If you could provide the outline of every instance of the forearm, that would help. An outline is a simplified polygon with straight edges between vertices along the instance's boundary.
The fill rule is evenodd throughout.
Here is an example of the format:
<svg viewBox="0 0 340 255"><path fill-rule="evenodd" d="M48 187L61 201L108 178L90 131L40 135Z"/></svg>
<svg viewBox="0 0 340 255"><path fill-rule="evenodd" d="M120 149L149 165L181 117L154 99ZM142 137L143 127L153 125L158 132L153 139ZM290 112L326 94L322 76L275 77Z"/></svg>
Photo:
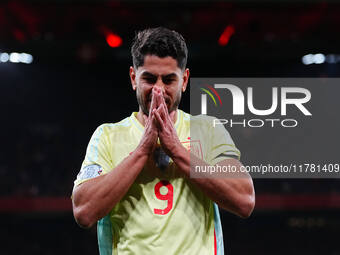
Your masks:
<svg viewBox="0 0 340 255"><path fill-rule="evenodd" d="M241 217L248 217L251 213L255 204L255 196L253 184L251 177L247 174L239 172L237 177L235 174L221 178L205 178L203 174L201 178L190 178L190 180L201 188L212 201L216 202L221 207ZM184 147L180 148L175 153L176 155L172 158L182 172L188 177L190 177L190 170L192 166L208 166L208 164L194 155L189 153ZM219 165L231 165L239 169L242 165L237 159L227 159L219 163Z"/></svg>
<svg viewBox="0 0 340 255"><path fill-rule="evenodd" d="M86 227L91 227L98 220L107 215L126 193L144 166L148 158L148 155L140 152L137 148L133 153L123 160L120 164L107 174L98 177L87 181L84 183L74 188L73 195L73 210L74 216L79 225Z"/></svg>

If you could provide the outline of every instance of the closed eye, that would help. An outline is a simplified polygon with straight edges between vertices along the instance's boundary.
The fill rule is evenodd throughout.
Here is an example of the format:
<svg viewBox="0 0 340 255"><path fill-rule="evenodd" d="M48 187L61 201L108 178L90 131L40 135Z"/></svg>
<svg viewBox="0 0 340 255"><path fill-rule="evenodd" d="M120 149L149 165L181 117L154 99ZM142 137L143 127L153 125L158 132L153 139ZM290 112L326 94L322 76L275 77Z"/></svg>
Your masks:
<svg viewBox="0 0 340 255"><path fill-rule="evenodd" d="M176 74L172 73L173 74L169 74L167 75L162 77L162 80L164 84L169 85L172 83L177 81L177 77Z"/></svg>
<svg viewBox="0 0 340 255"><path fill-rule="evenodd" d="M177 80L175 79L163 79L164 84L168 85Z"/></svg>
<svg viewBox="0 0 340 255"><path fill-rule="evenodd" d="M153 84L156 83L157 79L157 76L151 74L151 73L146 72L142 75L141 79L142 77L142 80L149 84Z"/></svg>
<svg viewBox="0 0 340 255"><path fill-rule="evenodd" d="M143 78L144 81L149 84L153 84L156 83L156 79L154 78L149 78L151 77L147 78Z"/></svg>

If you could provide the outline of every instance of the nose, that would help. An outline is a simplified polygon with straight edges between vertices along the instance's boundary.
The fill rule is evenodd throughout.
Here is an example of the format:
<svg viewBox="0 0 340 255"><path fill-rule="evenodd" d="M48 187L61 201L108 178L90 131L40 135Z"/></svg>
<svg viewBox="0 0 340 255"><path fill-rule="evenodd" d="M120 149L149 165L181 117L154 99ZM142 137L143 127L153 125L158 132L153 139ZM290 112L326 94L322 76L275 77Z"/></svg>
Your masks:
<svg viewBox="0 0 340 255"><path fill-rule="evenodd" d="M157 78L156 84L155 82L154 87L158 88L163 92L161 93L165 93L165 85L160 77L158 80Z"/></svg>

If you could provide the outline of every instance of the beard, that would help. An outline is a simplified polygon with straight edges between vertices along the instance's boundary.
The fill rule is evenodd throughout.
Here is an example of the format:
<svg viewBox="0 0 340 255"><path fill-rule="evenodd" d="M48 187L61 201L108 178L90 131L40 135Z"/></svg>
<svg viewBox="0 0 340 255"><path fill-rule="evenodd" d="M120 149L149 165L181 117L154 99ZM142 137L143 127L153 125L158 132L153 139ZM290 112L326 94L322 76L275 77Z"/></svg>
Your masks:
<svg viewBox="0 0 340 255"><path fill-rule="evenodd" d="M139 105L139 106L144 114L148 116L149 116L149 109L151 105L152 93L151 93L146 97L148 98L143 97L143 96L137 87L136 94L137 101ZM176 95L175 100L173 104L171 104L171 99L167 97L164 98L167 107L169 115L172 111L177 110L181 100L182 92L180 89ZM147 105L150 104L149 106Z"/></svg>

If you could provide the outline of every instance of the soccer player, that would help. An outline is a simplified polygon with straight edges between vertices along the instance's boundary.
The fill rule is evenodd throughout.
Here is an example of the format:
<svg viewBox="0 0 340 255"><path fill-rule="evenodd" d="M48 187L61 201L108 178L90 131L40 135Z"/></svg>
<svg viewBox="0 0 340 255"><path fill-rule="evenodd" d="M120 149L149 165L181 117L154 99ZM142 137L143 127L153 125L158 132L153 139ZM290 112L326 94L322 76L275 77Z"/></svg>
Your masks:
<svg viewBox="0 0 340 255"><path fill-rule="evenodd" d="M178 109L182 94L186 89L189 77L189 71L186 67L187 57L187 49L185 41L179 33L163 28L145 29L136 35L131 50L133 62L130 72L132 87L136 92L139 110L119 122L112 124L104 124L98 127L91 139L80 171L75 182L73 193L73 211L75 219L80 226L87 228L97 223L99 249L101 255L112 254L152 254L173 255L224 254L223 239L218 206L241 217L249 217L254 207L254 190L251 178L190 178L190 163L202 165L231 165L239 168L241 164L238 159L240 154L227 131L223 127L211 133L211 122L208 118L195 118ZM190 125L197 125L202 136L198 137L201 145L199 153L193 153L189 151L190 137Z"/></svg>

